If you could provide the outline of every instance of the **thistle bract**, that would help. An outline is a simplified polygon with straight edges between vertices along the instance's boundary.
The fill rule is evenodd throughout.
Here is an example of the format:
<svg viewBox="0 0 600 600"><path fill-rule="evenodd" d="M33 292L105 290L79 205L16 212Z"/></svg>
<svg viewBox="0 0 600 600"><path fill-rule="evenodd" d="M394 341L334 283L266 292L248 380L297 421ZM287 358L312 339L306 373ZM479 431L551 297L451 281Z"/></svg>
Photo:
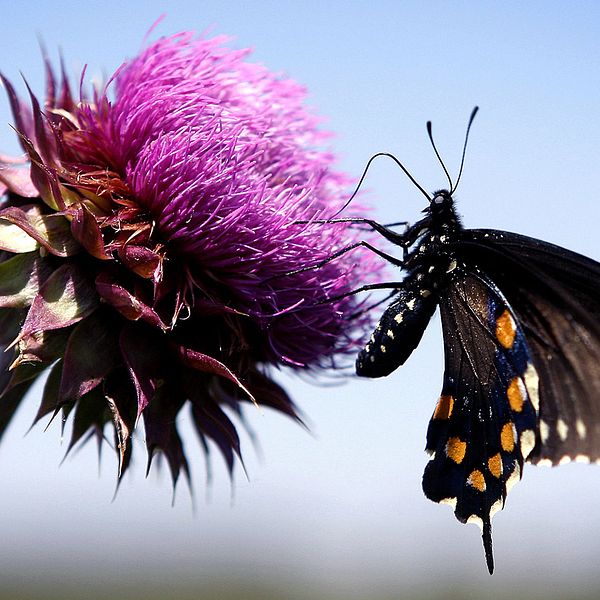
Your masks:
<svg viewBox="0 0 600 600"><path fill-rule="evenodd" d="M25 160L0 156L0 313L2 432L34 379L49 369L37 419L59 412L73 419L70 448L93 433L101 440L106 426L114 427L121 476L131 457L130 435L142 419L150 463L157 450L166 455L174 481L189 469L176 424L177 413L188 403L203 449L214 441L231 471L241 446L231 416L240 415L243 402L253 401L298 418L291 398L270 376L269 369L281 366L310 371L331 365L335 357L353 351L365 321L353 296L333 301L375 274L378 269L368 256L345 256L313 270L291 273L318 263L353 240L346 225L315 223L335 213L346 197L349 179L333 169L333 156L322 149L325 136L316 119L304 106L304 89L245 59L249 52L226 49L221 38L206 40L183 34L155 42L119 70L108 87L75 99L64 71L59 82L46 58L47 88L43 105L30 90L28 102L21 100L10 83L4 79Z"/></svg>

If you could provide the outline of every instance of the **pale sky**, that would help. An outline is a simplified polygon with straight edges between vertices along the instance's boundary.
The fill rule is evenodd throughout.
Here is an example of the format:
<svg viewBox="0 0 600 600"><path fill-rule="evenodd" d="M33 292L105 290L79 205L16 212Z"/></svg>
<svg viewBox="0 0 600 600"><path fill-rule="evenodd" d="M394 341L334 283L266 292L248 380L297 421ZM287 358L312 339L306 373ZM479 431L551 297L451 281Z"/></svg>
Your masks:
<svg viewBox="0 0 600 600"><path fill-rule="evenodd" d="M204 461L193 431L181 420L196 484L196 511L181 484L173 508L167 471L145 478L143 460L136 462L113 503L116 468L111 449L105 448L99 476L96 449L91 446L60 464L65 449L58 426L37 426L24 437L36 410L37 398L29 397L0 446L2 537L0 579L30 581L34 573L49 585L60 578L82 587L109 580L180 582L223 578L243 582L313 582L319 588L350 597L369 598L384 592L408 597L417 590L464 590L475 597L484 589L500 592L530 580L533 592L541 595L575 583L579 592L600 584L600 467L571 465L549 470L529 466L494 523L496 574L488 577L478 528L458 524L448 507L432 504L421 493L425 434L442 382L442 338L436 317L415 355L400 370L384 380L362 381L349 377L344 386L319 387L282 373L280 378L307 417L312 435L277 414L247 410L261 444L259 456L247 436L243 438L249 481L238 467L232 494L224 468L215 453L213 486L208 498L204 488ZM452 175L456 173L467 119L474 105L480 105L456 202L467 226L512 230L562 245L600 260L598 169L600 154L600 4L593 2L280 2L271 1L187 2L40 2L0 0L0 70L24 92L20 71L39 94L43 93L43 74L37 35L56 58L60 47L75 81L85 63L90 76L108 75L141 48L146 31L161 14L167 14L153 36L191 30L230 34L233 47L254 47L253 59L304 84L334 137L331 143L343 169L358 177L369 157L378 150L394 152L426 189L445 187L445 179L426 137L425 122L431 118L438 147ZM381 162L373 168L366 185L376 218L382 222L417 219L424 200L394 165ZM18 151L6 100L0 93L0 152ZM138 458L145 454L139 439Z"/></svg>

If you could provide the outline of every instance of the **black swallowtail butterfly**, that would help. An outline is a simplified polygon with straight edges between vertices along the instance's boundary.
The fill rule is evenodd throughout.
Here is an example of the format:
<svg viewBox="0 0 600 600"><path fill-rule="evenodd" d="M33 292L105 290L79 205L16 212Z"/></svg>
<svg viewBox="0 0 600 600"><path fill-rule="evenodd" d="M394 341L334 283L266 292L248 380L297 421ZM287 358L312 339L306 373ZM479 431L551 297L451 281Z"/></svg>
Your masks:
<svg viewBox="0 0 600 600"><path fill-rule="evenodd" d="M426 450L431 455L423 476L423 491L430 500L451 505L458 520L480 524L489 573L493 572L491 521L493 514L504 507L508 491L522 477L524 462L558 465L571 461L600 462L600 263L543 241L504 231L463 228L452 199L461 175L470 126L477 111L475 107L469 122L458 179L454 185L436 149L428 122L429 137L450 184L450 190L440 190L429 196L393 155L379 153L392 157L429 201L422 219L401 233L368 219L333 219L367 224L405 252L400 261L363 243L403 269L405 276L401 283L364 285L360 290L394 288L398 291L355 363L358 376L385 377L405 362L419 343L436 307L440 307L444 341L445 367L442 390L428 428Z"/></svg>

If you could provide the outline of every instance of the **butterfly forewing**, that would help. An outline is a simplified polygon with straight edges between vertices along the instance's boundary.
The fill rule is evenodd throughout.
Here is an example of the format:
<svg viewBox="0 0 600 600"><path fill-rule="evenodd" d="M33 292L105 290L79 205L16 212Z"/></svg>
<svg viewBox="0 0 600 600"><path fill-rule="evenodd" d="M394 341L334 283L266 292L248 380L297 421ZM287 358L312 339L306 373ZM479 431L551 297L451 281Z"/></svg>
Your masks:
<svg viewBox="0 0 600 600"><path fill-rule="evenodd" d="M429 426L427 437L427 449L432 457L425 470L423 485L426 496L435 501L452 505L459 520L463 522L475 522L482 526L488 566L492 571L491 536L491 516L503 507L507 491L521 477L523 462L533 449L536 441L537 401L537 377L523 332L509 304L495 285L484 276L458 267L449 285L447 294L442 294L440 300L445 352L445 370L442 392Z"/></svg>
<svg viewBox="0 0 600 600"><path fill-rule="evenodd" d="M501 289L513 308L526 336L532 357L540 378L540 413L537 445L529 460L535 463L559 464L573 460L587 462L600 460L600 265L588 258L547 243L512 233L481 230L466 231L461 251L466 260L476 262Z"/></svg>

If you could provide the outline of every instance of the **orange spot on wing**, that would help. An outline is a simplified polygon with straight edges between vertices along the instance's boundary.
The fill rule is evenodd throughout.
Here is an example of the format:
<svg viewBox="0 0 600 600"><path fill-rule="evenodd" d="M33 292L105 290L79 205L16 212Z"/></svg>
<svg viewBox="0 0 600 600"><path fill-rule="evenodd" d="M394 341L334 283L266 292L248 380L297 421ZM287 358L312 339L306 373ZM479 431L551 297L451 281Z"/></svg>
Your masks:
<svg viewBox="0 0 600 600"><path fill-rule="evenodd" d="M502 461L500 453L496 454L488 459L488 467L492 475L497 478L500 478L502 474Z"/></svg>
<svg viewBox="0 0 600 600"><path fill-rule="evenodd" d="M513 452L515 445L515 437L514 426L512 422L507 422L502 428L500 436L501 445L504 451L509 452Z"/></svg>
<svg viewBox="0 0 600 600"><path fill-rule="evenodd" d="M486 485L484 476L482 472L476 469L472 471L467 480L468 484L478 491L482 492L486 490Z"/></svg>
<svg viewBox="0 0 600 600"><path fill-rule="evenodd" d="M453 437L448 440L446 447L446 453L448 457L456 463L459 464L463 461L466 453L467 444L458 437Z"/></svg>
<svg viewBox="0 0 600 600"><path fill-rule="evenodd" d="M437 404L433 415L433 419L437 419L446 420L451 416L453 408L454 402L454 398L450 395L442 395L439 399Z"/></svg>
<svg viewBox="0 0 600 600"><path fill-rule="evenodd" d="M525 398L523 394L524 387L519 377L514 377L510 383L507 389L507 396L511 407L513 411L518 412L522 411Z"/></svg>
<svg viewBox="0 0 600 600"><path fill-rule="evenodd" d="M505 310L496 321L496 337L502 346L507 349L510 349L513 345L516 334L516 323L508 310Z"/></svg>

